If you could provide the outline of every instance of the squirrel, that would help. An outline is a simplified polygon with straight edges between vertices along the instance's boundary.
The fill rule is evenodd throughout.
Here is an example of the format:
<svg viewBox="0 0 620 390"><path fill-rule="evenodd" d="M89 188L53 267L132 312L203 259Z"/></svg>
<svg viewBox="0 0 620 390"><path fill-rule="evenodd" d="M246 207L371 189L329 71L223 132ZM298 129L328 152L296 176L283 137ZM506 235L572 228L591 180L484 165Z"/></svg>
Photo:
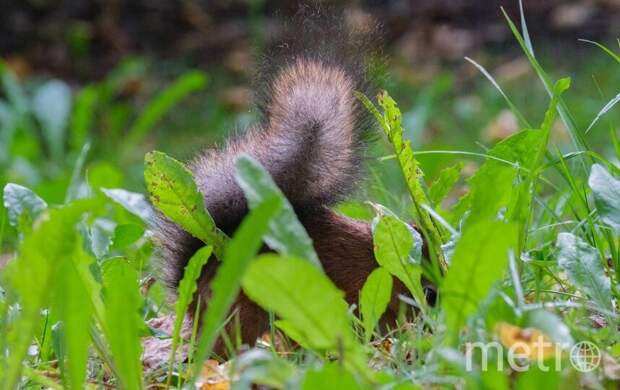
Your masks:
<svg viewBox="0 0 620 390"><path fill-rule="evenodd" d="M232 234L248 211L245 197L234 176L236 158L241 152L256 158L267 170L288 199L311 238L326 275L344 292L348 304L358 304L359 292L368 276L378 265L374 256L371 224L340 215L329 208L350 194L362 177L362 164L366 146L372 137L372 122L369 114L355 96L355 90L368 94L373 82L369 61L376 51L371 38L376 32L376 27L366 28L364 32L348 30L338 16L326 15L318 10L298 16L288 36L298 38L285 41L264 58L258 77L258 106L262 120L239 137L229 140L225 146L208 150L194 158L189 165L207 209L220 229L228 234ZM173 289L177 287L189 258L204 244L161 215L154 229L155 243L163 264L164 281ZM252 345L269 327L268 314L241 292L232 309L238 317L242 342ZM199 279L197 293L207 308L210 295L209 282L215 274L218 261L208 261ZM389 323L395 323L399 308L398 294L406 293L405 287L395 279L392 301L383 319ZM224 352L222 339L217 341L214 351L220 355Z"/></svg>

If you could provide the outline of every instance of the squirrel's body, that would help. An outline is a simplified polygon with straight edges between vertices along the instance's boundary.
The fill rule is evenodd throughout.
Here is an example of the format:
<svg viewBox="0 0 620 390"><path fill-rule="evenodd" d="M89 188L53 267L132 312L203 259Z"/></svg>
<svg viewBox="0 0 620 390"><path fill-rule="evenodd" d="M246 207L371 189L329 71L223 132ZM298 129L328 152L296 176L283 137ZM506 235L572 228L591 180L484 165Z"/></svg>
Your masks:
<svg viewBox="0 0 620 390"><path fill-rule="evenodd" d="M370 50L361 35L345 31L338 20L325 21L323 16L306 17L293 34L302 35L300 39L285 43L269 58L259 79L263 85L258 96L263 120L240 137L228 142L223 148L210 150L198 156L189 165L205 201L206 207L220 229L229 234L233 233L247 212L246 200L234 177L234 161L241 152L251 155L264 166L287 197L310 236L326 273L339 288L343 290L349 303L357 303L359 291L370 272L377 266L373 253L372 233L369 224L341 216L328 208L350 193L359 177L365 138L370 127L366 111L355 97L354 91L366 92L368 86L367 63ZM163 218L157 224L155 237L166 269L165 276L169 285L175 289L182 277L184 268L192 254L204 244ZM241 293L234 306L239 317L243 342L252 343L268 328L268 315ZM208 307L209 283L217 267L217 261L209 261L199 281L199 294ZM394 319L396 308L390 307L387 315ZM403 291L399 283L394 292Z"/></svg>

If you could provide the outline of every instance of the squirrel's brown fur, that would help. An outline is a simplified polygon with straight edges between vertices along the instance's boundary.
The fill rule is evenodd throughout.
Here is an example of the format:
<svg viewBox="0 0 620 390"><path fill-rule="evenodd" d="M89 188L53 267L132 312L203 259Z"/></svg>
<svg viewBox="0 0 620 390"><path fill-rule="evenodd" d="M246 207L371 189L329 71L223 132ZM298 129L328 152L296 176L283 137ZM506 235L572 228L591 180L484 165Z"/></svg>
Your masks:
<svg viewBox="0 0 620 390"><path fill-rule="evenodd" d="M377 266L374 257L370 224L341 216L327 208L350 193L360 175L364 141L368 136L369 116L354 95L354 91L366 92L368 87L368 61L372 48L364 41L370 30L363 34L353 33L343 28L341 20L312 11L305 11L289 34L299 38L284 43L266 57L257 80L262 85L257 96L263 117L261 122L248 130L243 136L229 141L223 148L206 151L189 163L206 206L219 228L231 235L247 212L246 200L234 177L234 162L239 153L246 153L257 159L268 171L287 197L310 236L326 273L339 288L343 290L349 303L357 303L359 291L370 272ZM184 268L191 255L204 244L162 217L155 227L155 238L165 269L165 279L174 289L182 277ZM244 343L253 343L268 326L268 315L241 293L235 304ZM207 306L210 295L209 282L217 268L217 261L209 261L199 281L199 293ZM396 309L391 306L386 316L395 319ZM405 291L398 283L394 294ZM215 350L222 351L221 341Z"/></svg>

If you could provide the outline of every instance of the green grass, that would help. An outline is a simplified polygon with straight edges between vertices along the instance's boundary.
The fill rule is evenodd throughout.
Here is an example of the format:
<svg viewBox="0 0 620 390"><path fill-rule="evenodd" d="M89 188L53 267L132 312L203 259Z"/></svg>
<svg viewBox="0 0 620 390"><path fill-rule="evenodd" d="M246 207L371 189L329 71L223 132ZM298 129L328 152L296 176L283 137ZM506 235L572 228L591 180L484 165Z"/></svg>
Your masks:
<svg viewBox="0 0 620 390"><path fill-rule="evenodd" d="M525 81L505 86L473 59L481 75L466 99L452 92L455 79L441 75L420 89L412 103L413 85L393 79L387 84L399 101L414 104L402 111L388 93L362 99L386 136L374 145L369 180L357 198L338 206L342 213L373 221L377 265L361 292L359 317L345 302L342 294L324 274L308 238L291 207L260 164L244 155L237 162L237 177L252 209L235 235L229 238L214 226L187 168L164 152L149 152L158 143L170 154L198 138L209 142L222 136L199 129L222 129L236 121L212 95L205 73L189 71L164 86L147 87L150 97L125 98L120 91L137 78L150 85L143 61L128 61L105 80L74 93L61 81L19 83L7 68L1 67L0 132L0 181L4 190L0 214L1 255L14 257L0 272L0 381L2 388L182 387L203 379L199 373L225 321L235 328L235 318L226 318L239 289L272 314L272 341L279 328L285 347L273 345L248 351L230 362L228 376L243 388L254 382L278 388L407 388L464 386L475 388L614 388L620 368L619 301L620 255L620 148L617 137L620 66L617 47L591 46L593 59L575 78L560 77L541 65L527 32L508 22L534 73ZM206 244L190 261L175 305L171 306L159 281L151 286L153 245L148 228L155 207ZM200 270L212 251L221 263L202 331L183 336L179 318L168 335L147 320L187 311ZM405 285L413 298L403 297L404 309L412 311L413 321L384 333L377 328L377 320L386 309L394 277ZM473 146L483 129L504 107L513 111L520 129L494 144ZM583 341L594 343L603 354L604 365L587 374L571 366L570 348ZM563 351L539 350L549 371L537 366L539 355L523 353L518 365L531 364L523 373L509 368L508 349L533 345L535 334ZM168 341L173 346L157 367L143 368L140 357L144 337ZM438 304L429 306L422 291L422 276L438 285ZM174 125L197 129L165 136L165 129ZM431 128L437 132L427 143L420 142L420 131ZM422 236L429 244L430 261L421 259ZM256 255L264 240L278 253ZM422 233L412 233L403 221L414 220ZM476 347L485 343L498 346L485 355ZM189 359L183 362L175 353L189 346ZM227 338L229 349L238 347L234 331ZM209 108L206 123L199 102L204 98ZM558 126L567 129L568 139L555 137Z"/></svg>

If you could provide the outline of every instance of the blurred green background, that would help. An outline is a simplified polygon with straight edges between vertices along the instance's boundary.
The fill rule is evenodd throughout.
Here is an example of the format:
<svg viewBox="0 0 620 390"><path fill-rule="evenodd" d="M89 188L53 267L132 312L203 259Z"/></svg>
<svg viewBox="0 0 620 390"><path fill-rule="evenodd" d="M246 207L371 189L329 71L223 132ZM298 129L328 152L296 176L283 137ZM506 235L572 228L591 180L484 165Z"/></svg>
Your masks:
<svg viewBox="0 0 620 390"><path fill-rule="evenodd" d="M284 24L297 11L297 1L245 1L145 0L73 1L25 0L6 3L0 16L0 186L12 181L30 187L50 204L63 203L76 168L83 166L91 188L125 188L143 193L143 154L156 148L185 161L203 148L224 140L230 132L240 132L256 119L251 86L256 57L282 37ZM414 150L447 150L483 152L501 138L519 130L518 122L495 87L464 57L468 56L488 70L530 122L539 124L548 102L547 95L509 31L500 7L518 21L518 1L381 0L329 2L343 12L345 22L358 26L378 22L382 24L387 76L382 84L399 102ZM578 39L593 40L618 50L620 4L617 0L531 1L523 1L536 54L554 80L569 75L574 83L565 98L579 128L585 130L603 106L619 93L620 77L611 58L594 45ZM380 159L387 153L379 140L369 153L369 177L356 196L376 200L398 210L403 185L392 161ZM608 113L586 136L596 151L609 156L614 147L609 141L609 131L617 131L620 109ZM428 178L433 178L438 170L457 161L465 161L465 174L480 162L458 155L438 153L418 156ZM570 138L559 120L552 134L556 143L570 152ZM5 252L13 246L16 234L3 219L0 234Z"/></svg>

